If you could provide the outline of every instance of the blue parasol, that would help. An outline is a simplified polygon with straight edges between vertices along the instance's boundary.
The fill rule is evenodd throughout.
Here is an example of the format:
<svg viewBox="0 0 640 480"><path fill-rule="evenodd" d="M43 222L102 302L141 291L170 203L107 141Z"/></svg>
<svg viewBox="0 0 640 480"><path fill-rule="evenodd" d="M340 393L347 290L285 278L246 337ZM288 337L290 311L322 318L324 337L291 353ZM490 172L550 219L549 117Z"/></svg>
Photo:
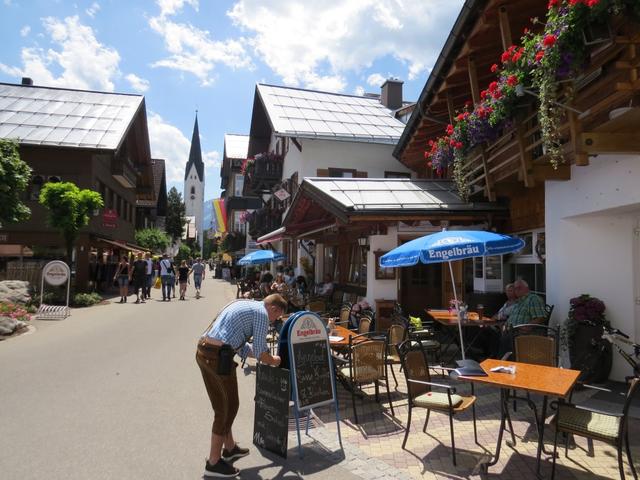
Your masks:
<svg viewBox="0 0 640 480"><path fill-rule="evenodd" d="M238 262L239 265L250 265L263 264L286 259L282 253L271 250L258 250L248 254L241 258Z"/></svg>
<svg viewBox="0 0 640 480"><path fill-rule="evenodd" d="M461 230L447 231L443 231L410 241L394 249L381 257L379 262L381 267L387 268L409 266L415 265L419 262L426 264L448 262L456 304L458 305L455 283L451 262L463 259L476 257L501 255L518 251L524 246L524 241L521 239L491 232L481 231L469 231ZM458 324L461 346L462 358L465 359L460 313L458 308Z"/></svg>

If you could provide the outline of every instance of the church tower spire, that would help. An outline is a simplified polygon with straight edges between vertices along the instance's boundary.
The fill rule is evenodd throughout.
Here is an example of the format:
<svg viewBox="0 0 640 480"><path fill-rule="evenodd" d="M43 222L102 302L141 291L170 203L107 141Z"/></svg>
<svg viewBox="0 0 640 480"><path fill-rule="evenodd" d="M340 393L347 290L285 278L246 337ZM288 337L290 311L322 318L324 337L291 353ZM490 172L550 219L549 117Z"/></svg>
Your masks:
<svg viewBox="0 0 640 480"><path fill-rule="evenodd" d="M195 234L197 242L201 249L203 245L204 198L205 178L204 164L202 156L198 123L197 110L196 114L191 143L189 157L186 164L184 182L184 197L186 216L193 218L189 220L194 222L194 229L187 227L187 232L188 238L194 238L189 236Z"/></svg>
<svg viewBox="0 0 640 480"><path fill-rule="evenodd" d="M204 164L202 158L200 139L198 123L197 112L196 110L196 114L188 161L185 170L185 181L186 179L191 165L195 166L199 179L204 183Z"/></svg>

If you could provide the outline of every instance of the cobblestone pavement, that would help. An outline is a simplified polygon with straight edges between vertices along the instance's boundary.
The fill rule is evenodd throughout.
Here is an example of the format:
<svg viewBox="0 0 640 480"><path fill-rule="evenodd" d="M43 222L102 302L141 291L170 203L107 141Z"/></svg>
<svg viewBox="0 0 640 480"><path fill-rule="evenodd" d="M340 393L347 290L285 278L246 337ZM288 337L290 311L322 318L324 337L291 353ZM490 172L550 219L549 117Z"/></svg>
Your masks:
<svg viewBox="0 0 640 480"><path fill-rule="evenodd" d="M480 474L479 463L487 458L495 451L500 419L499 414L499 390L490 387L476 386L478 445L474 442L472 415L470 410L455 417L454 422L457 456L457 467L452 464L448 415L432 411L426 434L421 431L427 412L422 409L414 409L411 429L405 451L401 447L408 414L406 387L402 374L396 373L400 385L394 391L391 379L392 400L396 416L391 415L384 388L380 393L381 403L376 403L373 387L365 388L366 397L356 400L360 424L355 424L350 394L338 383L340 425L344 450L340 450L333 407L324 407L314 410L318 420L309 437L302 436L305 447L329 455L334 461L360 477L370 479L398 479L421 478L431 479L492 478L521 480L535 477L537 440L532 409L520 401L515 412L511 411L516 440L515 447L507 445L510 435L505 431L500 461L485 475ZM560 445L556 479L606 479L619 478L616 449L601 442L594 441L592 455L586 438L577 437L570 442L568 459L564 454L564 445ZM630 423L630 435L634 459L640 452L640 442L636 441L640 427L640 421L632 419ZM544 441L550 451L553 447L554 430L549 421L553 412L549 409ZM542 475L550 479L551 467L550 456L543 454ZM583 402L592 395L592 391L582 390L575 393L573 399L575 403ZM469 385L457 383L458 392L463 394L469 390ZM290 438L290 448L296 444L297 439L293 431ZM436 382L451 383L448 378L433 378ZM531 396L540 409L541 397ZM632 477L625 458L625 474Z"/></svg>

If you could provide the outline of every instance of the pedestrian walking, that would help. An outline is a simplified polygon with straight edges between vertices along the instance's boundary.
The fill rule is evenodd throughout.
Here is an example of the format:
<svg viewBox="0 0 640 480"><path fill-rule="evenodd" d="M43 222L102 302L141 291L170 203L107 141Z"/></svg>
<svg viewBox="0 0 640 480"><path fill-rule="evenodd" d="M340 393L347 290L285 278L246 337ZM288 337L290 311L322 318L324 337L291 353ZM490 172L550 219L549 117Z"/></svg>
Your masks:
<svg viewBox="0 0 640 480"><path fill-rule="evenodd" d="M190 270L187 264L187 260L182 260L180 267L178 269L178 276L177 281L180 287L180 295L179 300L184 301L187 287Z"/></svg>
<svg viewBox="0 0 640 480"><path fill-rule="evenodd" d="M147 264L143 257L141 251L137 256L137 257L129 271L129 280L133 285L136 297L135 304L145 303L144 296L146 285L146 272Z"/></svg>
<svg viewBox="0 0 640 480"><path fill-rule="evenodd" d="M233 477L239 474L239 470L229 463L249 454L249 450L238 445L232 435L232 426L238 410L239 402L236 368L238 364L232 359L237 352L242 358L253 356L263 363L277 367L281 360L279 356L271 355L266 340L269 327L286 312L287 303L279 294L268 295L263 301L238 300L224 307L199 340L196 355L196 361L201 371L203 379L214 413L210 453L205 465L204 477ZM246 341L253 337L253 346Z"/></svg>
<svg viewBox="0 0 640 480"><path fill-rule="evenodd" d="M119 303L126 303L128 294L129 278L129 264L126 256L122 256L116 270L115 274L113 278L117 283L119 287L120 297L121 297Z"/></svg>
<svg viewBox="0 0 640 480"><path fill-rule="evenodd" d="M205 277L205 265L200 257L198 257L195 262L191 268L192 274L193 272L194 285L196 292L196 299L200 299L200 292L202 283Z"/></svg>
<svg viewBox="0 0 640 480"><path fill-rule="evenodd" d="M166 253L165 253L160 261L160 273L162 284L162 300L170 301L171 297L171 288L172 290L174 268L173 264Z"/></svg>
<svg viewBox="0 0 640 480"><path fill-rule="evenodd" d="M145 289L143 299L150 299L151 287L152 289L154 278L154 263L149 252L145 253L145 261L146 265L145 274Z"/></svg>

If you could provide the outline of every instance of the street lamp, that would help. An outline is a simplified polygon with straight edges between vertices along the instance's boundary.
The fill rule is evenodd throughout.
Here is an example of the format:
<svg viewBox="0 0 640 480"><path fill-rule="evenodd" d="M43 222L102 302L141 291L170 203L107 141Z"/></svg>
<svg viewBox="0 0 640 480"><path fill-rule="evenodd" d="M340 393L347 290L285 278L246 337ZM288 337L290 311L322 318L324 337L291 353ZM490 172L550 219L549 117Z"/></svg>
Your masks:
<svg viewBox="0 0 640 480"><path fill-rule="evenodd" d="M364 236L363 236L357 239L359 246L364 249L369 250L369 244L368 237Z"/></svg>

